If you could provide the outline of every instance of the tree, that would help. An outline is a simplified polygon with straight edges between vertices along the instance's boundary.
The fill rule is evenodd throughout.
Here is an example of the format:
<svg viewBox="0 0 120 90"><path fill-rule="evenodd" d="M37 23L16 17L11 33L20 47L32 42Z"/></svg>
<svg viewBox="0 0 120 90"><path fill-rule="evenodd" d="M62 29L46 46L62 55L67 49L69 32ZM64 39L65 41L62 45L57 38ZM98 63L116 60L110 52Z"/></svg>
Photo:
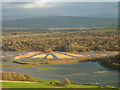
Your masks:
<svg viewBox="0 0 120 90"><path fill-rule="evenodd" d="M67 78L66 77L64 81L65 85L70 85L71 83L69 79Z"/></svg>
<svg viewBox="0 0 120 90"><path fill-rule="evenodd" d="M45 46L44 51L46 53L52 53L53 52L51 48L46 48Z"/></svg>

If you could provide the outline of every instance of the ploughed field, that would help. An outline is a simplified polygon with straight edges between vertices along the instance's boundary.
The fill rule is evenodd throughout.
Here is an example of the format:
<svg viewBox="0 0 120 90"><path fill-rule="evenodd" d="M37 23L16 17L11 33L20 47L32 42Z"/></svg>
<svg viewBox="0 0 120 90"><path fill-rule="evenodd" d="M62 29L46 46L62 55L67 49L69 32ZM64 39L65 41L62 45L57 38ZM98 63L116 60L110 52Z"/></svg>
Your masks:
<svg viewBox="0 0 120 90"><path fill-rule="evenodd" d="M80 58L89 58L101 56L115 55L119 53L115 52L85 52L77 53L63 52L55 52L51 53L37 52L30 51L22 52L15 52L9 51L11 52L2 52L2 59L15 60L50 60L55 59L53 60L58 59L65 59Z"/></svg>

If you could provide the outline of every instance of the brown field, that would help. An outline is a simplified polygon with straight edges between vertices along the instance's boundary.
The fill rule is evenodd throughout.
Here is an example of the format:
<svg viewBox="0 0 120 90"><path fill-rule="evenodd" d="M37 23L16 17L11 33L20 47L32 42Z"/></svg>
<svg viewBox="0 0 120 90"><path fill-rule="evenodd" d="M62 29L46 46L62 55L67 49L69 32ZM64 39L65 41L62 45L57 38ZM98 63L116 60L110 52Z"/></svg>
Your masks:
<svg viewBox="0 0 120 90"><path fill-rule="evenodd" d="M58 52L46 53L43 52L42 54L38 54L42 52L27 52L29 53L24 52L20 53L22 52L16 54L12 54L7 52L8 53L3 54L2 58L7 59L5 58L10 59L8 58L17 60L21 59L25 59L29 58L30 59L31 58L32 59L36 58L43 59L43 58L48 59L55 59L55 61L58 57L60 59L67 59L72 58L72 59L76 57L81 58L85 58L93 56L97 56L95 57L100 56L114 55L118 54L118 52L104 53L97 53L83 54L79 53L75 54L77 53L67 52L61 52L63 53ZM51 54L55 55L57 58L56 58L51 55ZM68 55L63 55L66 54ZM72 56L69 56L70 55Z"/></svg>
<svg viewBox="0 0 120 90"><path fill-rule="evenodd" d="M14 57L14 59L23 59L31 56L39 53L40 52L32 52L22 55Z"/></svg>
<svg viewBox="0 0 120 90"><path fill-rule="evenodd" d="M45 53L43 54L37 55L31 58L43 58L47 55Z"/></svg>
<svg viewBox="0 0 120 90"><path fill-rule="evenodd" d="M49 55L48 54L47 59L53 59L55 58L51 55Z"/></svg>
<svg viewBox="0 0 120 90"><path fill-rule="evenodd" d="M87 57L84 55L74 54L68 53L64 53L66 54L78 57Z"/></svg>
<svg viewBox="0 0 120 90"><path fill-rule="evenodd" d="M101 54L101 56L107 56L107 54Z"/></svg>
<svg viewBox="0 0 120 90"><path fill-rule="evenodd" d="M66 55L65 55L57 53L55 53L53 54L59 58L74 58Z"/></svg>

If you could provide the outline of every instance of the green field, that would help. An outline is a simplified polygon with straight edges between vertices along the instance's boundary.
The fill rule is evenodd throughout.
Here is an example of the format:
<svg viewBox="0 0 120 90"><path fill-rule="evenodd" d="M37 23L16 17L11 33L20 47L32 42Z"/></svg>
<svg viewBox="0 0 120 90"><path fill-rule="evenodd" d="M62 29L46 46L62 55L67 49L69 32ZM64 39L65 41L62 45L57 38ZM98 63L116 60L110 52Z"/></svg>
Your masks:
<svg viewBox="0 0 120 90"><path fill-rule="evenodd" d="M66 84L62 82L57 81L59 80L49 79L41 79L34 77L29 76L29 78L31 78L35 80L36 81L28 81L22 80L24 81L14 80L16 81L12 80L13 81L9 80L11 81L7 80L7 81L4 79L2 79L6 81L3 81L2 83L2 87L5 88L112 88L114 87L102 86L97 86L99 85L92 83L94 84L84 85L77 83ZM12 76L13 73L11 72L12 73L4 72L3 76L4 74L5 76L5 73L10 75L11 74ZM16 75L14 74L19 75L15 73L13 74ZM25 76L24 73L23 75ZM15 79L15 75L14 77Z"/></svg>
<svg viewBox="0 0 120 90"><path fill-rule="evenodd" d="M35 68L39 70L43 70L50 69L56 69L53 67L38 67L34 65L26 65L22 66L15 66L15 67L28 68ZM4 68L6 68L5 66ZM8 67L7 66L7 68L8 68ZM9 66L9 68L10 68L10 67ZM11 68L12 68L12 67L11 66Z"/></svg>
<svg viewBox="0 0 120 90"><path fill-rule="evenodd" d="M3 82L2 84L3 88L99 88L99 86L95 86L85 85L71 84L71 85L65 87L61 87L52 85L49 84L49 82L43 83L38 83L40 82L35 83L31 83L21 82ZM103 88L103 87L102 86L102 88Z"/></svg>

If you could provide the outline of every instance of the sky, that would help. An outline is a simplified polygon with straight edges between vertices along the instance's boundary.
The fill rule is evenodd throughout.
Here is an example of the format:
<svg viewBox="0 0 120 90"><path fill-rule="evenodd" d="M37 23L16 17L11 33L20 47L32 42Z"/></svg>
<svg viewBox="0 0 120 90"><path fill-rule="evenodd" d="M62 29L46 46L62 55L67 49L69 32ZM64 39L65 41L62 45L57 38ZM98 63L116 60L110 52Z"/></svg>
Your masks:
<svg viewBox="0 0 120 90"><path fill-rule="evenodd" d="M73 16L90 17L117 17L118 15L118 3L113 1L118 1L116 0L103 0L105 1L107 2L103 2L102 1L100 2L96 2L98 1L99 0L94 0L92 1L97 1L95 2L87 2L88 1L90 0L86 0L86 2L60 2L59 1L57 2L47 2L49 1L44 2L46 0L42 0L43 2L40 2L36 0L37 1L31 2L3 2L2 5L2 13L3 17L7 17L6 16L13 18L14 17L18 18L22 17L20 18L35 17L41 17L58 16ZM107 1L112 1L110 2ZM8 0L4 0L6 1Z"/></svg>
<svg viewBox="0 0 120 90"><path fill-rule="evenodd" d="M0 0L3 2L34 2L38 1L37 2L39 1L42 2L40 1L45 2L119 2L119 0Z"/></svg>

